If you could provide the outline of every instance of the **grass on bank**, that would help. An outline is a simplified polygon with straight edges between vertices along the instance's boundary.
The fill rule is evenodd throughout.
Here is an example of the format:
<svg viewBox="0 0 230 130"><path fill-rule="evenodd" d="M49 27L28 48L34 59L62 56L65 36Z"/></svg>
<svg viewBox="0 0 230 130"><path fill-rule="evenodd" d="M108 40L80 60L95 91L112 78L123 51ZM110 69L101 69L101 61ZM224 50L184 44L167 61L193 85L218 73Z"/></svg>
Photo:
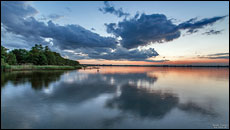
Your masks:
<svg viewBox="0 0 230 130"><path fill-rule="evenodd" d="M81 65L75 66L66 66L50 65L1 65L1 71L13 71L28 70L66 70L77 69L81 69L82 67Z"/></svg>

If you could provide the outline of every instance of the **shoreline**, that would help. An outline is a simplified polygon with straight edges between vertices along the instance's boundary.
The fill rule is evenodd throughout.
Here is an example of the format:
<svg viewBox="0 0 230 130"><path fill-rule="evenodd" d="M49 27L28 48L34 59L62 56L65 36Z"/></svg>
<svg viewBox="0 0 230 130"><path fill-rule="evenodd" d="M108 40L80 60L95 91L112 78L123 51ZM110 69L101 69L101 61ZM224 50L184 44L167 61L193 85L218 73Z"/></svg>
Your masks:
<svg viewBox="0 0 230 130"><path fill-rule="evenodd" d="M1 65L1 72L12 71L18 71L33 70L71 70L80 69L84 67L82 65L74 66L67 66L51 65Z"/></svg>
<svg viewBox="0 0 230 130"><path fill-rule="evenodd" d="M83 65L73 66L69 66L51 65L1 65L1 72L14 71L25 71L42 70L74 70L81 69L89 67L100 67L106 66L115 67L161 67L168 68L166 67L173 68L171 67L186 68L229 68L229 66L207 66L201 65L203 66L193 65L101 65L85 64L81 64ZM96 68L98 69L100 68Z"/></svg>

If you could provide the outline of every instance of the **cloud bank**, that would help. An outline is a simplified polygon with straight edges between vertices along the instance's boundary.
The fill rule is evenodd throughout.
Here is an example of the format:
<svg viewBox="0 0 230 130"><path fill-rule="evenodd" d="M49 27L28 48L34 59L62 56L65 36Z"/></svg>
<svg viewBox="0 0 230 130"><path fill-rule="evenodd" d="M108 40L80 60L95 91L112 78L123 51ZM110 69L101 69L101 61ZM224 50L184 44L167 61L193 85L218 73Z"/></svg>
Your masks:
<svg viewBox="0 0 230 130"><path fill-rule="evenodd" d="M61 26L52 22L51 19L48 23L38 21L33 17L38 11L32 7L26 2L2 2L2 6L1 11L4 12L1 16L2 20L3 21L1 21L7 31L23 36L30 39L30 40L40 42L45 42L44 38L52 38L55 43L55 45L59 46L62 49L70 48L85 47L109 47L113 48L116 44L116 40L114 38L108 37L103 37L84 28L78 25L72 25Z"/></svg>
<svg viewBox="0 0 230 130"><path fill-rule="evenodd" d="M148 15L144 13L140 14L138 12L135 16L127 18L131 14L123 12L122 8L117 9L108 2L104 2L105 7L98 9L104 13L110 13L120 17L126 16L123 20L117 23L113 23L105 24L108 32L116 37L105 37L93 32L95 29L88 30L79 25L74 24L64 25L60 25L53 22L54 20L64 16L57 14L47 15L48 22L41 21L35 18L35 15L40 12L30 5L30 2L14 1L1 1L1 31L5 35L1 35L2 41L7 43L3 44L9 46L16 48L21 48L21 46L30 47L36 44L40 44L52 46L51 49L55 49L65 56L75 60L82 59L95 59L118 60L145 61L151 61L147 59L160 55L153 48L143 49L139 47L155 43L162 43L178 39L181 35L181 30L186 30L191 33L195 33L206 26L212 26L214 23L223 19L228 16L221 16L199 20L196 17L177 25L175 24L163 14L152 14ZM208 35L220 33L217 31L213 30L206 34ZM10 42L9 37L14 37L16 42ZM19 44L15 43L20 40ZM164 63L165 60L159 61Z"/></svg>
<svg viewBox="0 0 230 130"><path fill-rule="evenodd" d="M128 49L135 48L139 46L145 46L149 44L156 43L162 43L170 41L177 39L182 36L181 35L181 30L186 30L190 33L194 33L198 32L198 29L201 29L205 27L205 26L212 25L216 22L223 19L228 16L222 16L198 20L195 18L189 20L181 23L179 25L173 24L171 20L167 18L164 14L155 14L147 15L143 13L141 15L137 14L132 18L130 19L125 19L117 24L113 23L105 24L108 33L110 33L116 36L116 37L120 37L123 39L119 41L124 47ZM217 32L213 31L208 33L209 34L216 34L220 32Z"/></svg>

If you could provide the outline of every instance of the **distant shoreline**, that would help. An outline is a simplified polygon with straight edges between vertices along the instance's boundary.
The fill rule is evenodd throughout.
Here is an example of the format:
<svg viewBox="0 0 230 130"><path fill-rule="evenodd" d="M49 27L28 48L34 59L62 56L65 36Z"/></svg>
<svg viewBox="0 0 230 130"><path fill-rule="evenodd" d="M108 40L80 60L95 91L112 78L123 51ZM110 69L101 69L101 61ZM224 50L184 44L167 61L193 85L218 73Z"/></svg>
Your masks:
<svg viewBox="0 0 230 130"><path fill-rule="evenodd" d="M228 65L107 65L101 64L103 65L99 64L100 65L96 64L83 64L81 65L90 66L115 66L130 67L215 67L226 68L230 66Z"/></svg>

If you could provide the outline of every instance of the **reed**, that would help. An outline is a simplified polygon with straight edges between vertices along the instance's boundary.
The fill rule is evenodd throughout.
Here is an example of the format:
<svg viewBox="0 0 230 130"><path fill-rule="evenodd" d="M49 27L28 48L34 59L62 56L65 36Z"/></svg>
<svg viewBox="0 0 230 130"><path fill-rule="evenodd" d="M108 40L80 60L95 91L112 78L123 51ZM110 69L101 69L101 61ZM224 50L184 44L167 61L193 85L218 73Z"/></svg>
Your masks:
<svg viewBox="0 0 230 130"><path fill-rule="evenodd" d="M75 66L65 66L49 65L1 65L1 71L13 71L28 70L70 70L77 69L81 69L82 67L81 65Z"/></svg>

